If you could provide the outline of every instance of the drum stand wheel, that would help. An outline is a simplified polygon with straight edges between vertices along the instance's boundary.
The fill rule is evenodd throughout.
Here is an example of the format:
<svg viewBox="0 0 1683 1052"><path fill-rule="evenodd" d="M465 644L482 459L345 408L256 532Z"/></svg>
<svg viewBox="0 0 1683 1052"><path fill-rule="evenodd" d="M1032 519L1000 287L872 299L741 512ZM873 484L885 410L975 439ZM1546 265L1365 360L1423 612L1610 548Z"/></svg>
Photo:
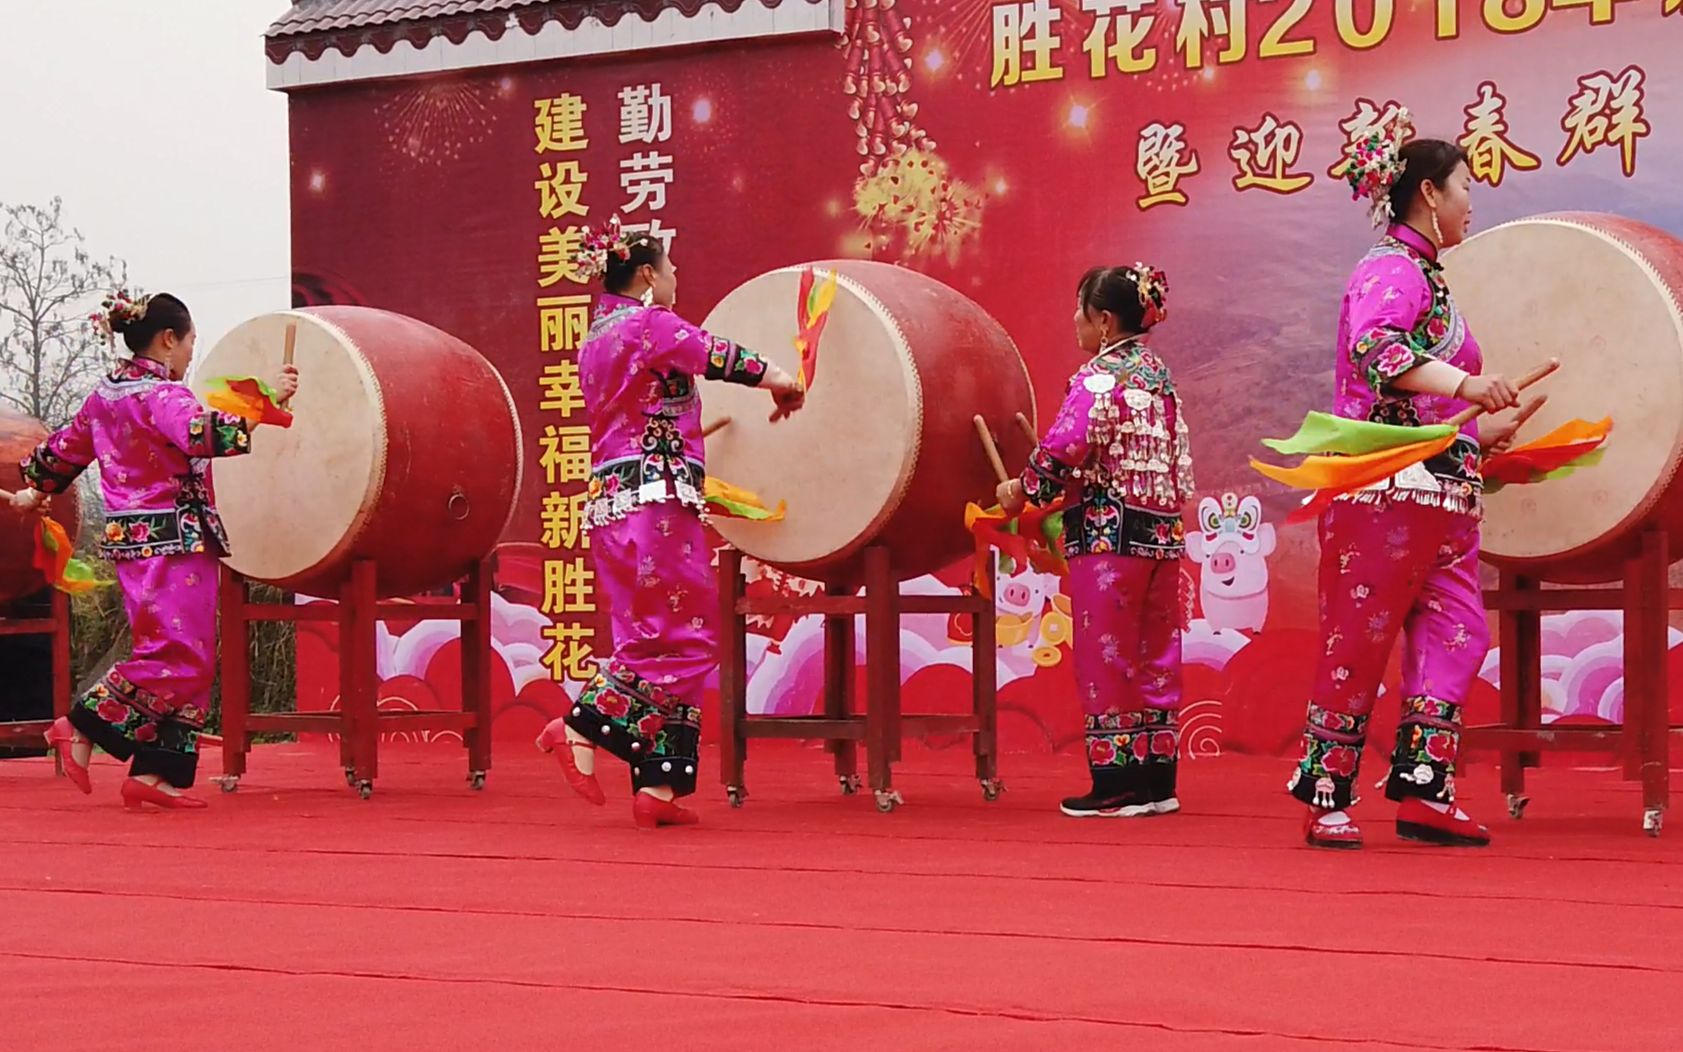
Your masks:
<svg viewBox="0 0 1683 1052"><path fill-rule="evenodd" d="M357 787L357 780L354 766L345 766L343 770L345 781L347 786L353 789Z"/></svg>
<svg viewBox="0 0 1683 1052"><path fill-rule="evenodd" d="M468 780L471 787L474 791L482 791L485 787L487 779L487 772L482 770L477 771L471 771L468 776Z"/></svg>
<svg viewBox="0 0 1683 1052"><path fill-rule="evenodd" d="M882 813L890 813L898 806L904 803L904 799L897 790L889 789L874 790L875 801L877 810Z"/></svg>
<svg viewBox="0 0 1683 1052"><path fill-rule="evenodd" d="M1517 820L1521 820L1530 801L1529 797L1519 793L1509 793L1506 797L1507 808L1510 818Z"/></svg>
<svg viewBox="0 0 1683 1052"><path fill-rule="evenodd" d="M861 777L855 774L837 776L841 794L849 796L857 794L863 785Z"/></svg>
<svg viewBox="0 0 1683 1052"><path fill-rule="evenodd" d="M1657 838L1660 836L1663 822L1663 808L1649 808L1644 811L1643 820L1643 829L1651 837Z"/></svg>
<svg viewBox="0 0 1683 1052"><path fill-rule="evenodd" d="M983 799L988 802L996 801L1005 791L1005 784L1000 778L980 778Z"/></svg>
<svg viewBox="0 0 1683 1052"><path fill-rule="evenodd" d="M727 796L729 803L732 808L741 808L746 800L748 793L744 787L732 785L726 787Z"/></svg>
<svg viewBox="0 0 1683 1052"><path fill-rule="evenodd" d="M240 780L240 776L236 775L213 777L211 781L215 782L223 793L231 794L237 792Z"/></svg>
<svg viewBox="0 0 1683 1052"><path fill-rule="evenodd" d="M374 787L372 780L365 779L356 782L355 787L360 798L365 801L370 799L373 795Z"/></svg>

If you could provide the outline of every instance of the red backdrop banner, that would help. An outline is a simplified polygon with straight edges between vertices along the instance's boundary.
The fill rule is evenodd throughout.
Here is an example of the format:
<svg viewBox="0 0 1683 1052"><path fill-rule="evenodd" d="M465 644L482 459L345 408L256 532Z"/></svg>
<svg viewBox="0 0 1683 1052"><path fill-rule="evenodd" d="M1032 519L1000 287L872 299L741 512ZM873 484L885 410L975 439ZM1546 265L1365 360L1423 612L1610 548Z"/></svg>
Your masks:
<svg viewBox="0 0 1683 1052"><path fill-rule="evenodd" d="M298 91L292 97L295 300L375 305L421 318L472 343L503 372L520 406L529 471L498 579L498 727L530 735L578 689L598 641L595 587L577 518L587 461L575 357L589 296L565 262L583 224L617 213L668 238L679 273L679 312L697 322L734 286L768 269L836 255L890 260L928 273L979 301L1023 348L1045 415L1080 360L1069 329L1075 283L1088 266L1149 260L1170 274L1173 310L1154 343L1172 364L1191 419L1201 493L1188 515L1187 749L1194 754L1290 749L1301 718L1316 644L1312 529L1276 527L1298 499L1249 472L1246 456L1330 400L1335 318L1345 278L1371 238L1365 210L1333 172L1350 142L1399 104L1412 110L1420 134L1460 140L1474 157L1477 225L1565 208L1618 212L1683 233L1683 208L1671 177L1683 160L1679 0L1150 2L1146 0L871 0L850 5L847 33L489 69ZM1080 737L1068 656L1070 613L1055 578L1023 571L999 588L1002 733L1007 748L1062 748ZM1623 703L1616 613L1548 618L1549 718L1616 719ZM457 657L454 625L420 623L383 629L381 667L387 705L451 703ZM810 711L819 680L817 623L757 624L750 703L755 712ZM969 643L940 619L907 619L904 649L908 704L938 710L964 697ZM305 707L334 705L334 645L300 626L300 689ZM1494 714L1493 652L1470 718ZM909 587L949 590L965 579L960 568ZM754 589L807 588L765 569Z"/></svg>

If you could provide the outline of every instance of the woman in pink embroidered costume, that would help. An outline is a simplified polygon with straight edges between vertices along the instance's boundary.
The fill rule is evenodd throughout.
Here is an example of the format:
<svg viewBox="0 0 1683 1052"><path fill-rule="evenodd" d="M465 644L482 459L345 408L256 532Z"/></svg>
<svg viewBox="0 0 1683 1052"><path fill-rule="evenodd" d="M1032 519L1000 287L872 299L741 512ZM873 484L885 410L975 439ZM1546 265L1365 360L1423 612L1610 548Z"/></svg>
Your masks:
<svg viewBox="0 0 1683 1052"><path fill-rule="evenodd" d="M94 745L132 765L119 795L131 810L146 804L172 809L204 807L203 800L182 793L194 784L197 761L196 741L209 708L215 661L218 563L228 546L214 506L207 461L249 452L251 427L241 418L205 409L181 381L192 358L196 335L189 312L179 299L166 293L136 300L117 292L93 319L109 339L120 333L133 356L120 361L89 396L69 424L49 437L22 465L30 489L13 497L15 506L43 508L48 495L68 490L80 473L97 461L106 514L102 548L115 565L133 635L132 657L114 667L47 735L70 778L85 794L92 791L87 765ZM271 383L282 397L296 391L296 370L287 365Z"/></svg>
<svg viewBox="0 0 1683 1052"><path fill-rule="evenodd" d="M1160 270L1138 265L1090 270L1080 284L1074 321L1079 347L1092 358L1074 374L1058 415L1020 478L1000 485L998 499L1007 514L1017 515L1028 502L1042 507L1066 498L1065 545L1069 560L1068 586L1078 626L1074 642L1075 674L1086 717L1086 751L1091 777L1091 791L1063 801L1062 812L1074 817L1130 817L1177 812L1178 713L1182 689L1179 563L1185 548L1181 508L1194 491L1187 425L1166 364L1144 346L1143 337L1166 316L1167 280Z"/></svg>
<svg viewBox="0 0 1683 1052"><path fill-rule="evenodd" d="M1482 454L1507 447L1516 422L1486 418L1468 425L1446 452L1332 504L1320 521L1319 591L1322 643L1300 760L1287 789L1309 807L1302 835L1312 847L1359 848L1362 833L1350 815L1367 724L1394 639L1403 633L1402 715L1384 791L1399 805L1395 827L1402 838L1437 844L1475 846L1489 843L1489 832L1456 806L1453 770L1459 746L1462 705L1488 650L1489 634L1478 579ZM1361 146L1348 171L1355 195L1371 200L1375 223L1387 233L1355 268L1344 299L1338 336L1335 413L1342 417L1408 427L1443 422L1472 402L1493 413L1518 404L1515 386L1499 376L1482 375L1480 350L1455 305L1439 264L1439 253L1463 242L1470 225L1470 172L1465 153L1453 143L1423 139L1410 142L1407 113Z"/></svg>
<svg viewBox="0 0 1683 1052"><path fill-rule="evenodd" d="M804 403L804 388L780 368L727 340L711 336L675 315L676 269L660 241L646 235L623 235L616 219L604 231L588 233L580 268L603 279L604 291L579 357L582 386L591 423L593 468L585 514L597 580L611 611L613 652L568 712L545 728L538 747L556 751L571 788L596 805L606 801L594 774L594 749L605 749L631 766L634 820L639 827L694 824L696 815L672 802L696 788L701 691L718 660L716 597L711 548L701 516L705 476L697 377L766 388L775 403L773 421L797 410Z"/></svg>

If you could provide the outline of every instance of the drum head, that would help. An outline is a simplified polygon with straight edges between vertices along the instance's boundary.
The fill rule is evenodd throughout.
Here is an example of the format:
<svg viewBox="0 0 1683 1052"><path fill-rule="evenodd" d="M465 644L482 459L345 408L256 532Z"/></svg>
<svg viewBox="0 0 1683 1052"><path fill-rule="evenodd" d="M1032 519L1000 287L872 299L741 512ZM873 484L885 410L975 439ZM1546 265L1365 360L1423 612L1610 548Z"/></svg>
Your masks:
<svg viewBox="0 0 1683 1052"><path fill-rule="evenodd" d="M917 460L921 421L921 388L911 352L894 318L864 286L843 274L820 344L816 374L804 409L787 419L771 425L772 401L764 391L714 382L702 386L704 426L728 415L732 422L707 439L708 474L757 494L767 505L787 502L786 518L777 524L717 519L712 524L731 545L762 561L786 567L816 566L848 557L864 546L899 506ZM795 376L799 362L794 346L800 268L764 273L731 292L706 319L703 328L758 352Z"/></svg>
<svg viewBox="0 0 1683 1052"><path fill-rule="evenodd" d="M1552 357L1561 360L1562 369L1533 389L1550 400L1518 436L1522 444L1574 418L1596 421L1612 416L1615 426L1600 464L1541 484L1508 486L1488 497L1481 547L1491 559L1542 562L1566 558L1608 538L1620 537L1648 514L1668 489L1683 440L1683 319L1667 285L1637 249L1595 224L1596 217L1555 216L1516 221L1477 235L1446 256L1445 269L1453 294L1483 352L1485 372L1516 378Z"/></svg>
<svg viewBox="0 0 1683 1052"><path fill-rule="evenodd" d="M212 472L216 501L233 549L227 563L246 578L273 583L300 577L327 561L337 548L357 537L381 490L386 456L384 411L379 386L365 359L342 330L309 313L279 312L249 320L225 336L195 367L193 387L203 397L208 380L226 376L271 376L282 364L286 327L296 324L295 362L301 375L300 392L289 406L296 419L289 430L266 426L254 430L251 454L215 461Z"/></svg>

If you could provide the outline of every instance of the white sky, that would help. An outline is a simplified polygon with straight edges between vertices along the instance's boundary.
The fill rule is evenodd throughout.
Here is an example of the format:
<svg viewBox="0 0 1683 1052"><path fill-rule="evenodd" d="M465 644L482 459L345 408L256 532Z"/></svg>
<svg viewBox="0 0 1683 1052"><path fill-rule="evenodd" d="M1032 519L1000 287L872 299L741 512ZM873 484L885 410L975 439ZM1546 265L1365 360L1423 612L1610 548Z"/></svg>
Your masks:
<svg viewBox="0 0 1683 1052"><path fill-rule="evenodd" d="M66 219L81 231L92 254L126 259L133 284L178 294L189 304L200 332L201 354L230 329L251 316L290 306L286 97L264 88L263 30L289 6L286 0L0 0L0 202L48 203L55 195L64 198Z"/></svg>

